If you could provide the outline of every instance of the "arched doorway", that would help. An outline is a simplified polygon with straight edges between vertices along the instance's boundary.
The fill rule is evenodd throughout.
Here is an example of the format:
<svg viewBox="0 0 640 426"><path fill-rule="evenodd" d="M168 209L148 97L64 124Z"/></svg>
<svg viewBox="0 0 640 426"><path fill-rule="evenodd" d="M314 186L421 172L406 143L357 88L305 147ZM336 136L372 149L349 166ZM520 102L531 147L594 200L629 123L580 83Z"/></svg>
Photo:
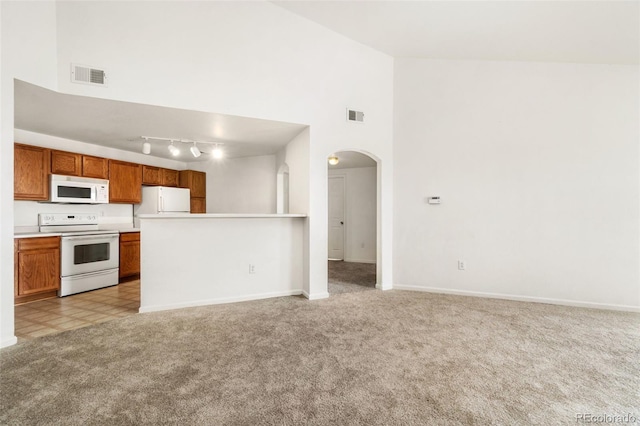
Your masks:
<svg viewBox="0 0 640 426"><path fill-rule="evenodd" d="M378 162L365 153L354 151L338 151L328 157L328 245L327 249L328 267L328 294L350 293L375 289L377 280L379 209Z"/></svg>

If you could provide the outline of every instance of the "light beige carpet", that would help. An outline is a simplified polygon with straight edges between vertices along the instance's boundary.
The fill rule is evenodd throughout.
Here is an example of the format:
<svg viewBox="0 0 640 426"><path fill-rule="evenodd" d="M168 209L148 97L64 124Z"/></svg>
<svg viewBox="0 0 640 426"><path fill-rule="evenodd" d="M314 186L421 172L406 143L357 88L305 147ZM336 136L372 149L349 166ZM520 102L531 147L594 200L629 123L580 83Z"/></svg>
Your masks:
<svg viewBox="0 0 640 426"><path fill-rule="evenodd" d="M312 303L298 296L140 315L24 342L0 351L0 423L14 425L122 425L130 424L233 425L279 424L358 425L489 424L576 424L576 414L640 414L640 315L636 314L400 291L371 291L338 295Z"/></svg>

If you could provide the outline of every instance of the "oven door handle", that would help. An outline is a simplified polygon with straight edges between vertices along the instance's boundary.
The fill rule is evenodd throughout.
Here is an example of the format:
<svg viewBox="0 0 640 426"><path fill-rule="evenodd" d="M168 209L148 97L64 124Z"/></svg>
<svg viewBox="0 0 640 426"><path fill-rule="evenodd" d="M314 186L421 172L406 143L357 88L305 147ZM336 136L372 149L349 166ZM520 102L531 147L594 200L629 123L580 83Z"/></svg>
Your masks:
<svg viewBox="0 0 640 426"><path fill-rule="evenodd" d="M119 235L117 233L116 235L110 236L106 236L96 235L92 236L72 237L63 237L64 240L68 241L89 240L93 240L100 239L109 240L118 239Z"/></svg>

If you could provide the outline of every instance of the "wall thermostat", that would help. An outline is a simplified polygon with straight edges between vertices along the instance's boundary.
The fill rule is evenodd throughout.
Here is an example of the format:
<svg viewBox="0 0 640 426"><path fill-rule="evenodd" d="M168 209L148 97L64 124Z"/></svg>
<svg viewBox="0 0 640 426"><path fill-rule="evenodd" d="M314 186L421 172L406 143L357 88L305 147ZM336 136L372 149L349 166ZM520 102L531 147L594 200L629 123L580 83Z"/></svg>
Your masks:
<svg viewBox="0 0 640 426"><path fill-rule="evenodd" d="M441 202L441 200L439 196L437 197L428 197L428 203L431 204L440 204Z"/></svg>

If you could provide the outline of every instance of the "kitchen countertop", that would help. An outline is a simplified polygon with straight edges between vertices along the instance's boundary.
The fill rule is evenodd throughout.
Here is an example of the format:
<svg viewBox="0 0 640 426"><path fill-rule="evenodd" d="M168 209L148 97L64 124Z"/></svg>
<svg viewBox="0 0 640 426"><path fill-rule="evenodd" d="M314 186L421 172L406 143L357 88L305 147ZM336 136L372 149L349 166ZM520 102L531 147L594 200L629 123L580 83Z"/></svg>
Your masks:
<svg viewBox="0 0 640 426"><path fill-rule="evenodd" d="M60 232L50 232L27 231L23 232L14 232L14 238L30 238L47 237L60 236L63 234ZM126 228L124 229L114 230L120 233L140 232L140 228Z"/></svg>
<svg viewBox="0 0 640 426"><path fill-rule="evenodd" d="M308 216L304 214L218 214L220 213L212 214L201 214L179 213L170 214L166 213L164 214L142 214L138 215L138 219L214 219L237 218L305 218Z"/></svg>

